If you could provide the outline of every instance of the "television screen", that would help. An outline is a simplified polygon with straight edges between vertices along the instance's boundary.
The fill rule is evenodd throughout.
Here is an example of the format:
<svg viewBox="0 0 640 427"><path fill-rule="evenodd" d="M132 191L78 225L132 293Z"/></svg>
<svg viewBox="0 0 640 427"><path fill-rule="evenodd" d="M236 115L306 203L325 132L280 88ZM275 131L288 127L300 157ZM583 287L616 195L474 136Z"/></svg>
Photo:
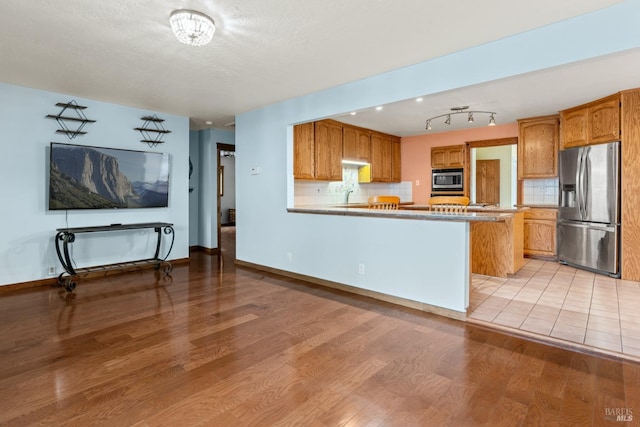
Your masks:
<svg viewBox="0 0 640 427"><path fill-rule="evenodd" d="M164 153L148 152L56 143L50 143L49 210L82 209L144 208L168 206L169 167L169 155Z"/></svg>

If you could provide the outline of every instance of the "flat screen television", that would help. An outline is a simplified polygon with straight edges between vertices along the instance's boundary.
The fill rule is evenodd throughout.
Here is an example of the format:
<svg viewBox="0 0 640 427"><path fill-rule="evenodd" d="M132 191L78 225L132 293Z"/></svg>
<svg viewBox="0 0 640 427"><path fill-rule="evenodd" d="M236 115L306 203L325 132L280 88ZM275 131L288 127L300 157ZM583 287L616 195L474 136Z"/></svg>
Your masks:
<svg viewBox="0 0 640 427"><path fill-rule="evenodd" d="M168 206L169 174L169 154L161 153L57 143L50 143L49 210L91 209L151 208Z"/></svg>

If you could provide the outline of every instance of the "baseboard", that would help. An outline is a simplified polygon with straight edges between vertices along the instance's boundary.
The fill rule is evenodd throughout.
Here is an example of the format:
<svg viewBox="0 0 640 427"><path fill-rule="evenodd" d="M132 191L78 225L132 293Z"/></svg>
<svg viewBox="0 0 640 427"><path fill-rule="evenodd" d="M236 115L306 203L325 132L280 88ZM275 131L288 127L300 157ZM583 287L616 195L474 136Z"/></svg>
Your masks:
<svg viewBox="0 0 640 427"><path fill-rule="evenodd" d="M4 285L0 286L0 294L26 289L47 286L51 287L58 286L57 276L54 277L25 282ZM142 266L137 266L133 268L124 268L120 270L114 270L107 273L110 276L134 271L151 269L155 268L153 264L150 264ZM105 276L105 272L98 272L87 274L83 274L81 277L82 280L89 280L93 278ZM173 265L190 264L190 259L188 258L182 258L168 261Z"/></svg>
<svg viewBox="0 0 640 427"><path fill-rule="evenodd" d="M203 252L209 255L216 255L220 254L220 249L218 248L208 248L201 246L190 246L189 249L190 252Z"/></svg>
<svg viewBox="0 0 640 427"><path fill-rule="evenodd" d="M416 301L356 287L340 283L292 272L287 271L239 260L235 260L235 264L244 267L250 268L304 281L314 284L343 291L354 294L367 297L401 306L450 318L457 320L466 321L466 312L460 312Z"/></svg>

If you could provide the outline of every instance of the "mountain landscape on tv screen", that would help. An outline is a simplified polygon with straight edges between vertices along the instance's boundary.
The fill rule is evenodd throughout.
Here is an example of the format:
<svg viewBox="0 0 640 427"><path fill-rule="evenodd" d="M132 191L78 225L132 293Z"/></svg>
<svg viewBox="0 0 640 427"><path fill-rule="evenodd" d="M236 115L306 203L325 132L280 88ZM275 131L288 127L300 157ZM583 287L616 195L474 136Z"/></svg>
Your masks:
<svg viewBox="0 0 640 427"><path fill-rule="evenodd" d="M56 145L51 148L50 195L49 209L80 209L164 207L168 205L168 181L143 182L139 181L132 182L122 171L119 166L117 158L104 153L90 147L60 145Z"/></svg>

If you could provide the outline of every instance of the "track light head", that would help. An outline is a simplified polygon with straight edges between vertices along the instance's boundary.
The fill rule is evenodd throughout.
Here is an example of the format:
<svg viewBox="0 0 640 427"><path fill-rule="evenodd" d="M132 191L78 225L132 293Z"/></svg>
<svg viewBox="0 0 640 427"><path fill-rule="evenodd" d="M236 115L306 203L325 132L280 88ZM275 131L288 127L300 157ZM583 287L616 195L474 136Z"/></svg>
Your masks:
<svg viewBox="0 0 640 427"><path fill-rule="evenodd" d="M451 112L435 116L427 119L426 122L426 130L432 130L432 120L445 117L444 124L451 125L451 116L458 114L467 114L467 123L475 123L474 114L486 114L490 115L488 126L496 126L495 117L496 112L488 111L482 111L478 110L470 111L468 106L459 106L451 108Z"/></svg>

